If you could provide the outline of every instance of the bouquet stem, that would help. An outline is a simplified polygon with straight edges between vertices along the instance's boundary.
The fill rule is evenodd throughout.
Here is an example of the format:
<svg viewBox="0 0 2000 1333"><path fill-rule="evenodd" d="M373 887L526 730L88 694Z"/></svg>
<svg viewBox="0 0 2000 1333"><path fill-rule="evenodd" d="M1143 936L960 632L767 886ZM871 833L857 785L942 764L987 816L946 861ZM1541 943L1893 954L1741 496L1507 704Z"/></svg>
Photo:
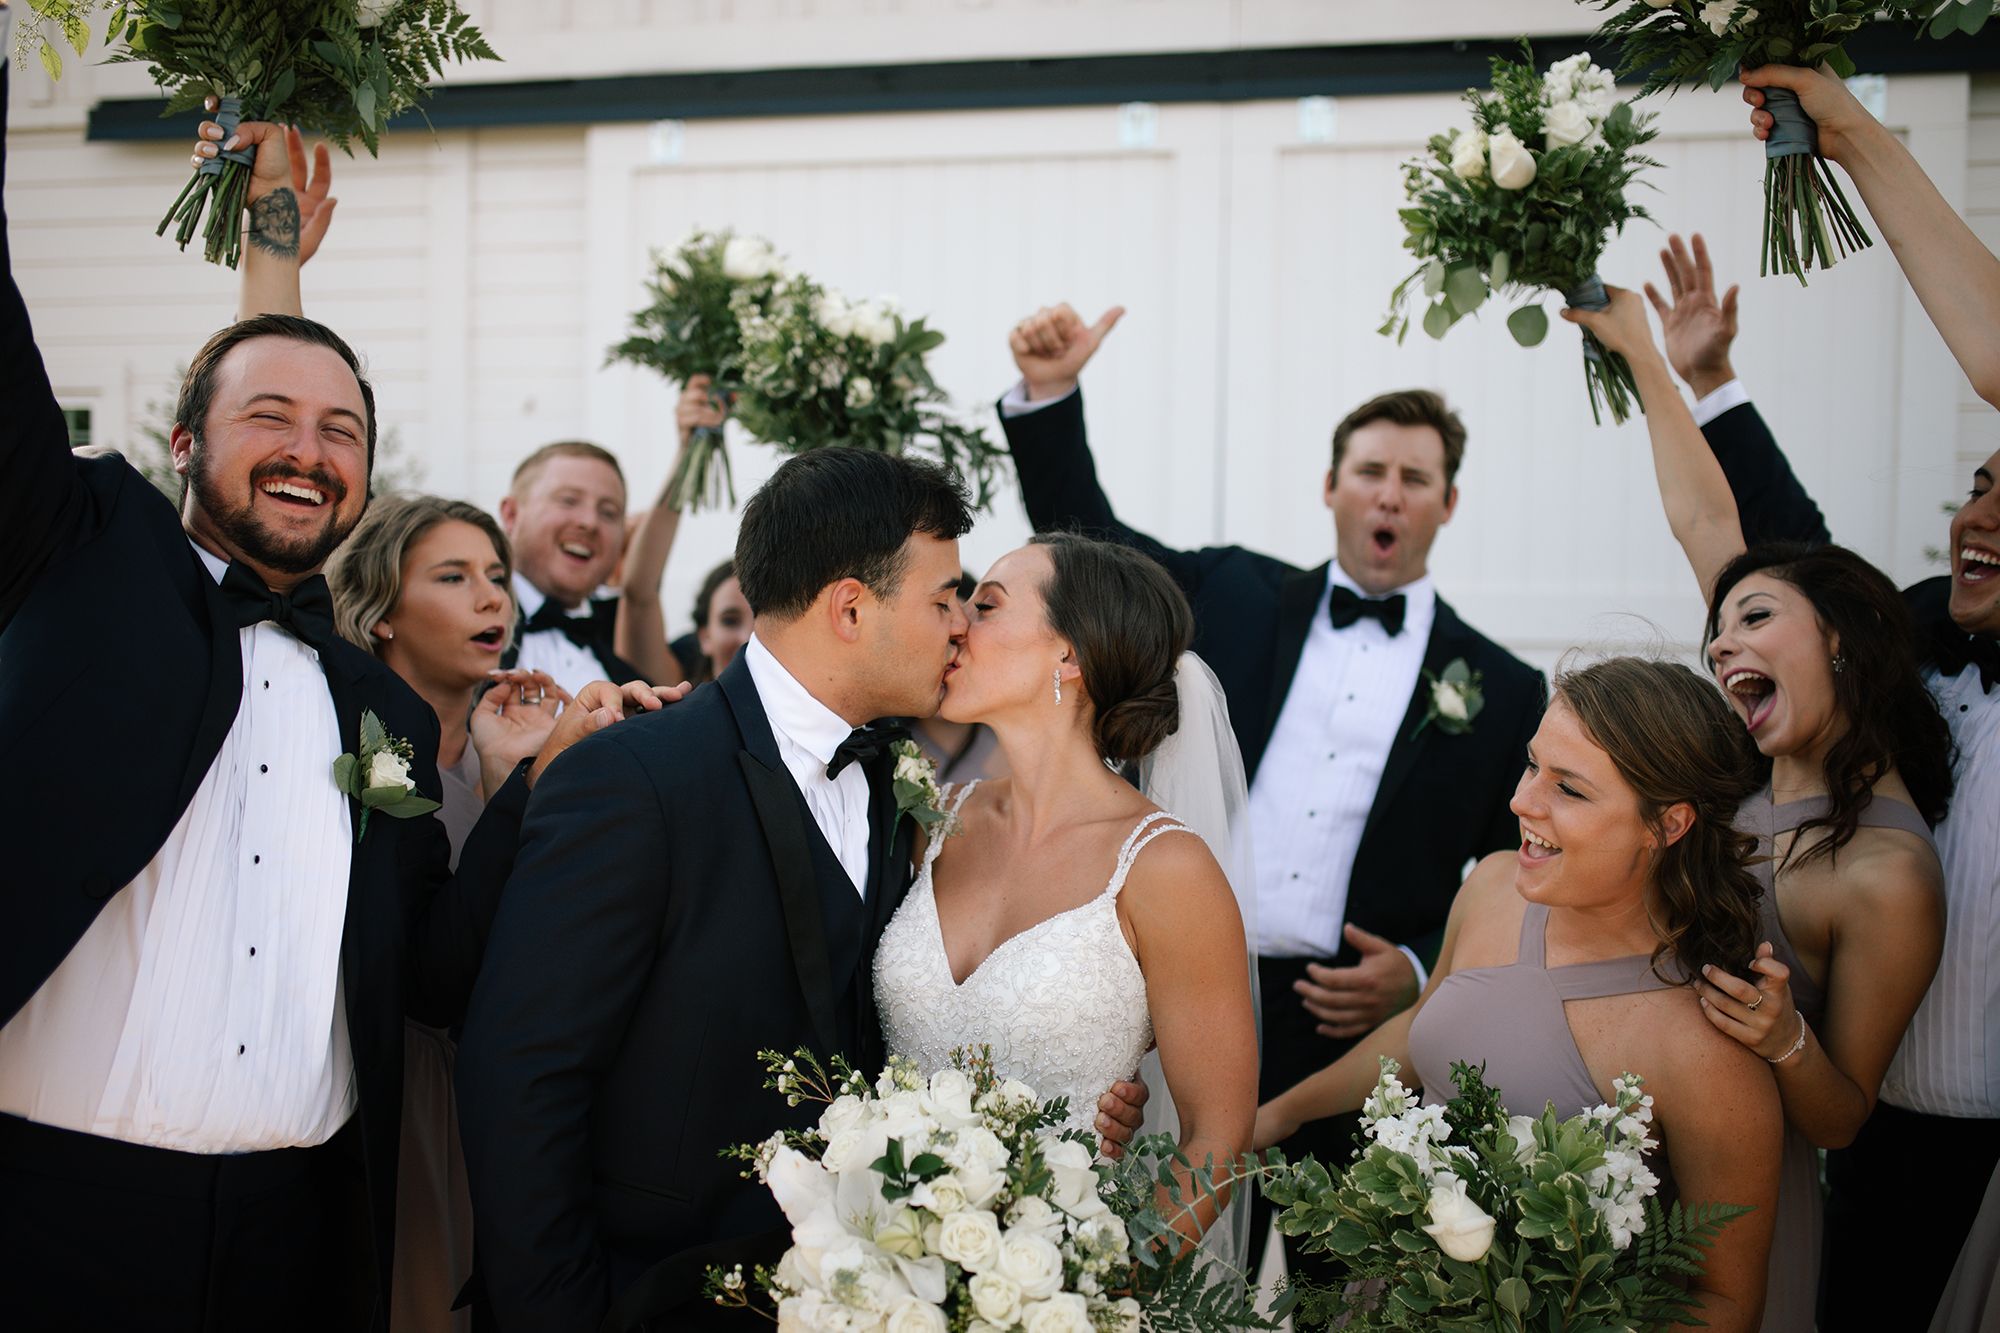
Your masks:
<svg viewBox="0 0 2000 1333"><path fill-rule="evenodd" d="M170 226L176 227L175 239L184 251L207 215L204 256L208 262L225 264L233 270L239 265L248 186L254 153L240 149L219 154L198 167L159 225L155 234L164 235ZM222 98L216 117L226 143L241 120L241 99Z"/></svg>
<svg viewBox="0 0 2000 1333"><path fill-rule="evenodd" d="M1585 377L1595 424L1602 424L1602 411L1608 407L1614 424L1621 424L1629 418L1638 399L1636 382L1628 362L1622 355L1606 348L1589 329L1582 330ZM1601 310L1609 307L1609 299L1600 275L1593 273L1584 283L1564 294L1565 303L1574 309Z"/></svg>
<svg viewBox="0 0 2000 1333"><path fill-rule="evenodd" d="M1808 270L1829 268L1840 258L1873 245L1872 241L1818 149L1816 125L1804 111L1795 94L1786 89L1767 88L1765 105L1775 121L1766 143L1765 206L1762 273L1789 272L1805 285Z"/></svg>
<svg viewBox="0 0 2000 1333"><path fill-rule="evenodd" d="M668 500L675 509L686 510L693 501L696 507L719 508L725 503L733 509L736 500L723 429L709 425L695 428L672 479Z"/></svg>

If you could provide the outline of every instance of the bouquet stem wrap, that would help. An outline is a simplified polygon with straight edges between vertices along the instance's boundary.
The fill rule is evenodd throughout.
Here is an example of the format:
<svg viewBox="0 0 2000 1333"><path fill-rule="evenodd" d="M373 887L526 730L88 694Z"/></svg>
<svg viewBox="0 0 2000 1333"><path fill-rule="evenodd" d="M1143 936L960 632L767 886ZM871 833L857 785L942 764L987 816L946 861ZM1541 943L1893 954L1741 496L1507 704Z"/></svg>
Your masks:
<svg viewBox="0 0 2000 1333"><path fill-rule="evenodd" d="M668 502L674 509L703 508L735 507L736 503L732 472L725 446L725 431L721 427L699 426L694 429L672 480Z"/></svg>
<svg viewBox="0 0 2000 1333"><path fill-rule="evenodd" d="M1601 406L1608 406L1615 424L1627 420L1638 398L1636 384L1628 363L1622 355L1607 350L1590 329L1583 329L1583 347L1585 376L1595 422L1602 424ZM1593 271L1582 283L1564 293L1565 304L1574 309L1594 311L1608 309L1610 302L1601 275Z"/></svg>
<svg viewBox="0 0 2000 1333"><path fill-rule="evenodd" d="M205 210L209 216L205 234L205 259L235 268L241 256L243 223L250 172L255 159L253 150L242 148L222 152L200 164L155 231L162 236L177 223L176 239L183 252L199 227ZM241 99L236 97L220 98L216 118L226 144L243 119Z"/></svg>
<svg viewBox="0 0 2000 1333"><path fill-rule="evenodd" d="M1762 276L1777 271L1793 274L1805 286L1807 270L1830 267L1838 259L1873 244L1819 151L1816 125L1790 89L1765 88L1765 108L1775 121L1766 142L1765 208Z"/></svg>

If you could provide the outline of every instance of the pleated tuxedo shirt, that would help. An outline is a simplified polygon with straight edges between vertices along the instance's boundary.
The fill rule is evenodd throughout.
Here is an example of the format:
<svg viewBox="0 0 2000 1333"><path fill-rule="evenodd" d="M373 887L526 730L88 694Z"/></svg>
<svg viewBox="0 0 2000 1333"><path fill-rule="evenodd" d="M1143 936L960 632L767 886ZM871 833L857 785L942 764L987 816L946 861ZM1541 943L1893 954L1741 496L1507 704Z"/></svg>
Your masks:
<svg viewBox="0 0 2000 1333"><path fill-rule="evenodd" d="M0 1111L67 1130L195 1153L234 1153L319 1144L332 1136L355 1112L356 1092L341 989L340 952L354 831L345 800L330 778L341 745L335 709L316 652L270 622L240 629L244 694L220 752L170 836L138 878L111 899L52 976L0 1032ZM205 566L219 582L226 564L197 547Z"/></svg>

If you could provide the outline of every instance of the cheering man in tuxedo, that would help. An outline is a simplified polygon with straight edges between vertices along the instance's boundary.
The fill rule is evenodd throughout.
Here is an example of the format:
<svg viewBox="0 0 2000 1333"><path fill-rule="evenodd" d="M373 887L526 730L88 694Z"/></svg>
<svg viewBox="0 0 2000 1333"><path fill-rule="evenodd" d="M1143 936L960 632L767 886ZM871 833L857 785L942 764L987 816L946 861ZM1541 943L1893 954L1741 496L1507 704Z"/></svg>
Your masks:
<svg viewBox="0 0 2000 1333"><path fill-rule="evenodd" d="M618 609L615 599L595 599L594 594L616 567L625 542L626 486L617 458L600 446L580 441L561 441L541 446L520 463L498 511L514 552L513 588L520 618L515 642L503 659L503 666L542 670L572 694L592 680L634 680L641 674L615 654L613 643Z"/></svg>
<svg viewBox="0 0 2000 1333"><path fill-rule="evenodd" d="M1093 328L1062 305L1017 324L1009 340L1022 380L999 404L1028 513L1037 530L1073 529L1131 544L1158 559L1186 589L1198 620L1195 648L1222 681L1251 786L1264 1044L1260 1095L1267 1098L1339 1056L1354 1040L1413 1002L1441 943L1450 904L1470 860L1519 843L1518 823L1508 808L1545 696L1541 675L1472 629L1437 595L1426 569L1432 541L1455 508L1465 429L1436 394L1420 390L1383 394L1350 413L1335 430L1323 498L1334 517L1336 558L1310 571L1235 546L1176 551L1120 522L1102 490L1087 445L1079 374L1122 314L1115 308ZM1433 716L1433 682L1457 661L1478 674L1485 704L1467 728ZM1310 1126L1285 1148L1344 1161L1352 1120Z"/></svg>
<svg viewBox="0 0 2000 1333"><path fill-rule="evenodd" d="M364 809L334 782L335 757L362 754L364 715L408 746L377 775L436 800L437 716L390 671L335 635L321 563L362 515L376 430L373 396L348 346L324 326L286 314L251 317L218 333L195 355L180 394L170 448L186 483L179 512L119 457L76 458L34 339L0 224L0 699L0 803L9 827L0 921L0 1298L8 1326L38 1329L385 1329L406 1013L439 1025L457 1020L478 964L479 942L514 848L526 777L499 791L450 878L446 835L435 818ZM255 161L247 265L288 267L294 305L301 216L287 177L284 136L269 126ZM581 733L581 709L544 750L544 760Z"/></svg>
<svg viewBox="0 0 2000 1333"><path fill-rule="evenodd" d="M1945 879L1946 935L1937 974L1885 1075L1874 1110L1850 1146L1830 1153L1819 1326L1828 1330L1870 1327L1875 1273L1897 1273L1897 1298L1920 1324L1928 1318L1951 1272L1957 1239L1970 1231L2000 1157L2000 833L2000 577L2000 451L1979 466L1948 528L1951 573L1917 582L1903 592L1920 636L1914 648L1958 752L1952 809L1934 830ZM1701 236L1689 247L1676 235L1661 255L1669 282L1669 298L1648 284L1671 365L1696 395L1695 415L1729 482L1747 541L1832 541L1821 512L1798 480L1730 362L1737 326L1736 288L1717 299L1712 264ZM1894 1221L1914 1174L1942 1156L1955 1164L1926 1190L1928 1227L1911 1229ZM1979 245L1939 199L1942 226ZM1973 331L1983 340L1991 326L1982 318Z"/></svg>

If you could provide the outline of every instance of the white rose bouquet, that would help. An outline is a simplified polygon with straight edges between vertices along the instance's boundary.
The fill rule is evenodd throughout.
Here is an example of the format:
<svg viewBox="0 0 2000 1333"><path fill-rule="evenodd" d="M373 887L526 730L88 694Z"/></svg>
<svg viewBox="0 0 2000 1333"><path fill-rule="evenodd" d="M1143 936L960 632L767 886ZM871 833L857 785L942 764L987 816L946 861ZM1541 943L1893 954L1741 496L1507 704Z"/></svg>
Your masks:
<svg viewBox="0 0 2000 1333"><path fill-rule="evenodd" d="M1331 1172L1311 1159L1268 1173L1263 1186L1273 1203L1280 1231L1341 1266L1353 1281L1343 1287L1302 1290L1297 1317L1301 1327L1343 1319L1345 1329L1645 1329L1684 1322L1694 1309L1684 1286L1725 1224L1749 1209L1714 1203L1663 1212L1655 1196L1659 1181L1647 1166L1653 1103L1631 1073L1617 1080L1615 1101L1559 1122L1550 1106L1538 1117L1509 1115L1477 1071L1461 1063L1452 1067L1459 1094L1444 1106L1421 1106L1398 1081L1396 1062L1384 1059L1377 1087L1362 1109L1365 1147L1345 1171Z"/></svg>
<svg viewBox="0 0 2000 1333"><path fill-rule="evenodd" d="M1916 20L1935 36L1979 30L1992 10L1992 0L1743 0L1589 0L1610 12L1597 37L1619 44L1622 74L1646 75L1641 95L1700 84L1716 90L1735 80L1739 69L1771 64L1826 66L1843 79L1854 76L1857 67L1844 46L1861 27L1877 19ZM1830 267L1838 259L1873 244L1819 151L1816 127L1789 89L1765 88L1765 105L1776 121L1767 142L1762 273L1789 272L1804 285L1809 269Z"/></svg>
<svg viewBox="0 0 2000 1333"><path fill-rule="evenodd" d="M1276 1326L1258 1315L1241 1286L1210 1285L1154 1203L1173 1176L1159 1165L1160 1142L1137 1143L1119 1164L1096 1163L1094 1143L1076 1130L1064 1131L1065 1101L1042 1102L1031 1087L997 1075L987 1054L955 1053L952 1066L928 1074L896 1057L873 1083L837 1058L827 1068L809 1054L765 1052L769 1083L793 1104L824 1103L818 1126L734 1150L773 1193L791 1228L791 1245L774 1268L709 1270L706 1293L724 1307L751 1308L769 1300L781 1331L864 1330L891 1333L1132 1333L1147 1325L1203 1333ZM1191 1173L1196 1189L1210 1194L1230 1182L1203 1168Z"/></svg>
<svg viewBox="0 0 2000 1333"><path fill-rule="evenodd" d="M737 415L752 436L792 453L830 445L849 445L897 454L910 450L929 454L964 478L982 510L989 506L1004 454L981 431L957 421L927 366L927 356L946 340L922 319L907 320L890 300L854 301L806 277L794 275L779 282L766 309L743 317L740 362L743 387Z"/></svg>
<svg viewBox="0 0 2000 1333"><path fill-rule="evenodd" d="M1495 57L1490 90L1467 90L1471 127L1431 138L1426 152L1406 164L1405 247L1422 265L1394 289L1382 333L1404 337L1410 324L1409 306L1421 295L1427 301L1420 322L1435 339L1491 297L1511 289L1533 298L1509 314L1506 326L1523 347L1541 343L1549 327L1539 294L1552 289L1578 308L1603 308L1608 302L1596 269L1608 237L1633 219L1650 216L1627 196L1640 170L1661 165L1637 151L1655 136L1649 116L1635 115L1629 103L1615 100L1613 78L1584 53L1539 72L1531 64ZM1623 422L1638 401L1630 367L1584 331L1585 381L1596 420L1607 405L1615 422Z"/></svg>
<svg viewBox="0 0 2000 1333"><path fill-rule="evenodd" d="M111 9L106 40L112 62L142 62L167 98L166 115L197 110L211 94L222 102L217 118L227 132L243 119L282 122L322 136L349 152L356 138L374 155L389 119L415 107L430 94L428 85L452 62L500 59L454 0L34 0L18 38L17 55L36 45L51 77L61 76L61 51L42 29L57 29L79 56L87 49L94 11ZM243 219L252 154L242 150L220 154L198 168L157 229L162 235L172 226L182 250L201 229L208 261L236 267L241 254Z"/></svg>
<svg viewBox="0 0 2000 1333"><path fill-rule="evenodd" d="M766 239L725 231L693 233L669 254L654 254L654 273L647 281L648 304L632 315L633 333L610 350L609 359L648 367L680 385L699 374L713 378L712 396L730 403L741 389L742 318L768 315L772 293L785 271L785 264ZM701 427L696 430L672 480L669 502L679 508L735 504L735 495L721 428Z"/></svg>

